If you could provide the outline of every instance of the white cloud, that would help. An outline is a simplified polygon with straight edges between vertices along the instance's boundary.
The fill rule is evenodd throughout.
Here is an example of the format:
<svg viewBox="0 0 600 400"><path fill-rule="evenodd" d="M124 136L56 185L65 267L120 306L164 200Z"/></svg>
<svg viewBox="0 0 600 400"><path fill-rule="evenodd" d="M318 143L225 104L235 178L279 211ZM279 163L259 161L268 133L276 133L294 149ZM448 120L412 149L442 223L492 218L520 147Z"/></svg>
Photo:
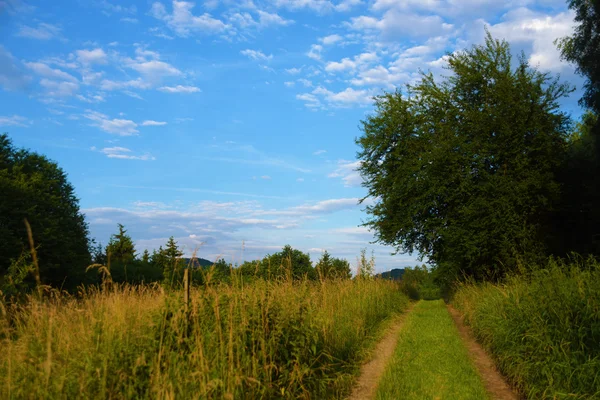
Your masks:
<svg viewBox="0 0 600 400"><path fill-rule="evenodd" d="M314 152L313 151L313 155L321 155L326 153L328 151L324 150L318 150Z"/></svg>
<svg viewBox="0 0 600 400"><path fill-rule="evenodd" d="M330 45L334 44L343 40L342 36L341 36L337 34L333 34L320 38L319 41L324 45Z"/></svg>
<svg viewBox="0 0 600 400"><path fill-rule="evenodd" d="M244 29L247 28L257 28L262 29L271 26L285 26L293 24L295 21L286 19L275 13L271 13L260 10L256 10L259 19L255 19L249 12L236 12L228 17L228 21L232 24Z"/></svg>
<svg viewBox="0 0 600 400"><path fill-rule="evenodd" d="M535 12L522 8L507 13L504 17L505 21L489 26L490 33L496 38L504 38L512 44L521 45L529 45L531 49L529 59L531 64L545 70L560 71L569 65L560 61L560 53L554 43L555 39L571 35L575 26L574 15L571 11L562 13L552 16ZM479 20L478 24L481 28L485 21Z"/></svg>
<svg viewBox="0 0 600 400"><path fill-rule="evenodd" d="M255 60L259 60L268 61L272 59L274 55L266 55L262 52L258 50L247 49L245 50L240 51L241 54L246 56L251 59Z"/></svg>
<svg viewBox="0 0 600 400"><path fill-rule="evenodd" d="M79 85L74 82L68 82L64 81L60 82L44 78L40 81L40 85L46 89L46 95L50 97L64 97L73 96L79 89Z"/></svg>
<svg viewBox="0 0 600 400"><path fill-rule="evenodd" d="M60 35L61 29L54 25L46 23L40 23L35 27L25 26L21 26L19 30L16 34L17 36L41 40L47 40L52 39Z"/></svg>
<svg viewBox="0 0 600 400"><path fill-rule="evenodd" d="M100 95L96 95L86 96L79 94L75 95L75 97L81 101L83 101L89 103L97 103L104 102L105 98L104 97Z"/></svg>
<svg viewBox="0 0 600 400"><path fill-rule="evenodd" d="M407 81L411 79L411 75L402 71L398 71L398 68L393 67L389 69L381 65L365 70L359 72L357 77L352 79L351 83L356 86L375 85L381 85L391 89L396 86L401 82L408 83Z"/></svg>
<svg viewBox="0 0 600 400"><path fill-rule="evenodd" d="M12 126L27 127L32 124L31 123L27 118L17 115L14 115L10 116L0 116L0 126Z"/></svg>
<svg viewBox="0 0 600 400"><path fill-rule="evenodd" d="M324 13L333 11L344 12L351 10L355 6L362 4L363 0L343 0L334 2L330 0L274 0L274 4L278 7L284 7L293 10L303 9L305 8L310 9L319 13Z"/></svg>
<svg viewBox="0 0 600 400"><path fill-rule="evenodd" d="M81 64L85 65L100 64L107 64L107 55L102 48L96 48L91 50L78 50L75 52L78 60Z"/></svg>
<svg viewBox="0 0 600 400"><path fill-rule="evenodd" d="M338 92L334 92L320 86L308 93L297 95L297 99L305 101L305 106L311 108L321 107L321 100L325 101L329 106L338 108L341 107L348 107L354 105L366 105L372 103L373 92L368 90L356 90L352 88L346 88L345 90Z"/></svg>
<svg viewBox="0 0 600 400"><path fill-rule="evenodd" d="M328 175L329 178L341 178L344 183L345 187L356 187L360 186L363 181L357 169L360 165L360 161L350 161L340 160L338 162L338 166L335 171Z"/></svg>
<svg viewBox="0 0 600 400"><path fill-rule="evenodd" d="M452 24L446 23L444 19L438 15L422 15L413 13L409 11L402 11L391 9L384 14L381 19L371 16L361 16L351 18L351 22L346 25L352 29L359 31L375 31L381 34L381 38L386 41L395 41L404 36L413 37L428 37L437 36L451 32L454 27Z"/></svg>
<svg viewBox="0 0 600 400"><path fill-rule="evenodd" d="M150 120L144 120L141 125L144 126L163 126L167 124L167 122L158 121Z"/></svg>
<svg viewBox="0 0 600 400"><path fill-rule="evenodd" d="M301 78L296 81L300 82L304 87L313 87L313 82L307 79Z"/></svg>
<svg viewBox="0 0 600 400"><path fill-rule="evenodd" d="M152 61L136 62L130 63L128 66L143 75L151 79L159 79L164 76L177 76L182 75L181 71L169 64L165 62L156 60L150 60Z"/></svg>
<svg viewBox="0 0 600 400"><path fill-rule="evenodd" d="M155 157L149 154L137 155L131 154L132 152L130 149L122 147L111 147L107 148L103 148L100 152L104 154L109 158L146 161L155 160Z"/></svg>
<svg viewBox="0 0 600 400"><path fill-rule="evenodd" d="M269 13L264 11L258 10L257 12L259 16L259 26L264 27L274 25L286 26L294 23L294 20L287 20L275 13Z"/></svg>
<svg viewBox="0 0 600 400"><path fill-rule="evenodd" d="M297 212L301 214L314 214L331 213L348 209L353 209L358 206L359 198L342 198L340 199L331 199L320 201L314 204L310 205L304 205L293 207L290 210L293 212Z"/></svg>
<svg viewBox="0 0 600 400"><path fill-rule="evenodd" d="M292 75L296 75L300 73L302 70L302 68L297 68L293 67L295 68L286 69L284 70L288 73Z"/></svg>
<svg viewBox="0 0 600 400"><path fill-rule="evenodd" d="M196 16L191 11L194 7L194 3L183 1L174 1L172 3L172 14L168 13L165 7L162 3L158 2L153 3L150 12L152 16L165 22L169 28L173 30L178 35L184 37L188 36L192 33L202 33L211 34L223 32L231 27L218 19L214 18L208 13Z"/></svg>
<svg viewBox="0 0 600 400"><path fill-rule="evenodd" d="M323 45L313 44L307 54L308 57L315 60L319 61L322 57L321 53L323 49Z"/></svg>
<svg viewBox="0 0 600 400"><path fill-rule="evenodd" d="M120 119L111 119L104 114L94 111L86 110L86 114L82 115L95 123L91 125L97 127L103 131L121 136L130 136L138 134L137 125L136 123L130 120Z"/></svg>
<svg viewBox="0 0 600 400"><path fill-rule="evenodd" d="M48 78L68 81L73 82L77 82L77 79L73 76L63 71L58 69L54 69L43 63L39 62L26 62L24 65L29 69L41 76Z"/></svg>
<svg viewBox="0 0 600 400"><path fill-rule="evenodd" d="M287 87L293 87L295 84L295 82L291 81L288 81L284 82L284 85Z"/></svg>
<svg viewBox="0 0 600 400"><path fill-rule="evenodd" d="M121 18L120 21L130 23L136 24L140 21L138 19L129 17L123 17L125 18Z"/></svg>
<svg viewBox="0 0 600 400"><path fill-rule="evenodd" d="M322 105L320 101L314 94L308 93L301 93L303 94L298 94L297 93L296 98L305 102L305 106L312 109L319 108L321 108Z"/></svg>
<svg viewBox="0 0 600 400"><path fill-rule="evenodd" d="M174 87L163 86L157 90L162 91L168 93L192 93L201 92L200 88L192 86L186 86L178 85Z"/></svg>
<svg viewBox="0 0 600 400"><path fill-rule="evenodd" d="M151 84L142 80L141 78L138 78L134 80L124 81L116 81L105 79L100 83L100 89L109 91L131 88L136 89L147 89L151 87Z"/></svg>
<svg viewBox="0 0 600 400"><path fill-rule="evenodd" d="M269 180L273 179L271 177L267 175L263 175L262 177L261 175L261 179L265 180Z"/></svg>

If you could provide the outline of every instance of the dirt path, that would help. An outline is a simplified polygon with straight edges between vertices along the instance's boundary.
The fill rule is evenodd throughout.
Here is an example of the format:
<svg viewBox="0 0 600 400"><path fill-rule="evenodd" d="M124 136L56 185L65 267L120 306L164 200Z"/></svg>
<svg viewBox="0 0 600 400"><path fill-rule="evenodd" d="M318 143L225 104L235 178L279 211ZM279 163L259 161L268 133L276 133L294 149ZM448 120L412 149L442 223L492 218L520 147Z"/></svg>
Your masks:
<svg viewBox="0 0 600 400"><path fill-rule="evenodd" d="M517 400L520 398L511 389L497 370L492 360L483 349L476 341L469 327L465 326L461 314L449 304L448 309L457 327L465 345L482 379L486 389L493 399L502 400Z"/></svg>
<svg viewBox="0 0 600 400"><path fill-rule="evenodd" d="M361 367L360 375L356 384L348 400L365 400L374 398L381 377L385 370L385 368L392 356L396 347L398 340L400 331L406 317L412 310L414 303L398 317L398 318L387 331L383 339L377 345L373 352L373 358Z"/></svg>

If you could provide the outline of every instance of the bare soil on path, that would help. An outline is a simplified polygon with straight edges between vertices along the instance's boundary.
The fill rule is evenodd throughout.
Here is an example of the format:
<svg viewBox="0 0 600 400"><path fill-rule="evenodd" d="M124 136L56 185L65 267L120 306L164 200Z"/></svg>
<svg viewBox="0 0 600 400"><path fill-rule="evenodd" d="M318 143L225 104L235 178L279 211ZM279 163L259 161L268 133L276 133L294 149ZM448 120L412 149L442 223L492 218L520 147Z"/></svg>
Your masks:
<svg viewBox="0 0 600 400"><path fill-rule="evenodd" d="M464 324L462 316L458 311L448 304L448 309L457 327L463 341L481 377L487 391L493 399L502 400L517 400L520 398L510 387L496 368L494 362L481 346L475 339L470 328Z"/></svg>
<svg viewBox="0 0 600 400"><path fill-rule="evenodd" d="M392 357L398 341L400 332L407 315L412 311L414 304L411 304L393 323L388 329L383 339L379 341L372 353L372 359L362 366L358 380L348 400L365 400L375 398L377 387L388 363Z"/></svg>

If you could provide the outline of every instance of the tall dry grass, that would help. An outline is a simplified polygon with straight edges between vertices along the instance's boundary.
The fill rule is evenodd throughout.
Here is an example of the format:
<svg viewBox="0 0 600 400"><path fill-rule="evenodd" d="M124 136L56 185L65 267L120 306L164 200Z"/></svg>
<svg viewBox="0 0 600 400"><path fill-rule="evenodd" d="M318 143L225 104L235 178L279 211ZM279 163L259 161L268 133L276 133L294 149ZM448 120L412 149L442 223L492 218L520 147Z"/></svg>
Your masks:
<svg viewBox="0 0 600 400"><path fill-rule="evenodd" d="M193 289L189 315L184 313L181 292L163 290L160 286L146 287L116 286L106 290L89 289L78 298L58 296L41 301L32 298L26 305L2 308L0 322L0 398L12 399L29 398L170 398L236 398L316 398L341 397L347 390L363 351L384 320L407 306L408 300L393 283L372 280L318 282L273 282L257 281L250 285L221 285Z"/></svg>

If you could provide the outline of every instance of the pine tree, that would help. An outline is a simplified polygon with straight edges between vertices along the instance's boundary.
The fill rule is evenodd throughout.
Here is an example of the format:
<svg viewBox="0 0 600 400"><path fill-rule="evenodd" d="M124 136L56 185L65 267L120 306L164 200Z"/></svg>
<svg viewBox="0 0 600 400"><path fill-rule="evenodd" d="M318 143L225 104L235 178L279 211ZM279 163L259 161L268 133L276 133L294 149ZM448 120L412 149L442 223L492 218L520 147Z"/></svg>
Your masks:
<svg viewBox="0 0 600 400"><path fill-rule="evenodd" d="M107 256L110 257L111 262L129 262L135 260L135 248L132 240L125 229L123 225L119 223L118 226L119 232L112 235L106 249Z"/></svg>

